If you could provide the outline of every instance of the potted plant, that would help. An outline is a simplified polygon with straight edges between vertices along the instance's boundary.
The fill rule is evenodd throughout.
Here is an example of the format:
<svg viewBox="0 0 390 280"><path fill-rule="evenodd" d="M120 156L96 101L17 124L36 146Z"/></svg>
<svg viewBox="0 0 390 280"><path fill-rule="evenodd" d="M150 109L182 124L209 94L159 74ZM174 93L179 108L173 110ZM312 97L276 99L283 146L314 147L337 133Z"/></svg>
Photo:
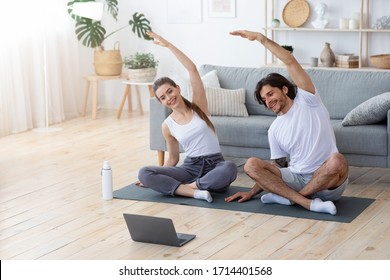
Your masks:
<svg viewBox="0 0 390 280"><path fill-rule="evenodd" d="M283 45L280 47L284 47L283 48L291 53L293 53L294 48L290 45Z"/></svg>
<svg viewBox="0 0 390 280"><path fill-rule="evenodd" d="M159 61L155 59L154 55L151 53L140 53L138 52L133 55L128 56L123 58L123 66L127 69L128 73L128 77L130 81L141 82L152 82L156 76L157 72L157 68Z"/></svg>
<svg viewBox="0 0 390 280"><path fill-rule="evenodd" d="M78 40L85 46L95 49L94 58L94 62L96 74L101 75L120 75L122 70L122 60L119 49L119 45L114 46L114 50L105 50L103 43L110 36L128 27L131 27L132 32L140 38L147 40L152 40L147 34L147 32L152 30L150 26L150 21L145 18L144 14L136 12L133 14L127 25L119 28L107 34L106 30L102 25L101 21L83 17L77 16L72 13L73 9L73 4L76 2L97 2L94 0L73 0L68 2L67 6L68 8L68 12L75 21L75 32ZM118 10L118 0L104 0L106 11L111 17L117 20Z"/></svg>

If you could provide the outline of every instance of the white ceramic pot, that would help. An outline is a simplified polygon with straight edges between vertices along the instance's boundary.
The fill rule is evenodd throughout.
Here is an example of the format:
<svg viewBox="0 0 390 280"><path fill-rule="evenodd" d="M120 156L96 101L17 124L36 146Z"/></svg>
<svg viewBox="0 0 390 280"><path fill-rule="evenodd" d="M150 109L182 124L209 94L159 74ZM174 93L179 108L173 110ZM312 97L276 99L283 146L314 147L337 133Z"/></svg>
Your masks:
<svg viewBox="0 0 390 280"><path fill-rule="evenodd" d="M137 82L153 82L157 74L157 69L155 68L146 68L144 69L128 69L128 78L130 81Z"/></svg>

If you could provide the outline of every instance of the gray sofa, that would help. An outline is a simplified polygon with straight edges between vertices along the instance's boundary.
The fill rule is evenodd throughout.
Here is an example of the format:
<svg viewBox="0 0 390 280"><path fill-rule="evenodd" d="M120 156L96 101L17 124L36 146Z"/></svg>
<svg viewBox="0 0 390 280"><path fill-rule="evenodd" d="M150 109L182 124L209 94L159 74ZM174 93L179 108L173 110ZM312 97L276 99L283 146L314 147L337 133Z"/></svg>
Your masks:
<svg viewBox="0 0 390 280"><path fill-rule="evenodd" d="M353 126L343 126L342 122L344 118L350 111L363 102L373 97L386 92L390 92L390 71L348 70L332 68L308 68L306 70L313 80L322 99L330 114L331 121L335 132L337 144L339 151L344 154L352 166L383 167L390 167L390 109L387 113L387 119L379 123ZM199 70L202 75L212 70L216 69L221 88L229 89L246 88L245 104L249 117L212 116L212 120L216 128L224 156L246 158L254 156L269 160L270 154L267 133L269 128L275 117L273 113L255 101L253 94L256 84L261 78L272 72L276 72L288 76L285 67L275 67L247 68L207 65L202 65ZM161 124L170 112L154 98L150 102L150 148L159 152L159 164L163 164L164 154L166 147L161 131Z"/></svg>

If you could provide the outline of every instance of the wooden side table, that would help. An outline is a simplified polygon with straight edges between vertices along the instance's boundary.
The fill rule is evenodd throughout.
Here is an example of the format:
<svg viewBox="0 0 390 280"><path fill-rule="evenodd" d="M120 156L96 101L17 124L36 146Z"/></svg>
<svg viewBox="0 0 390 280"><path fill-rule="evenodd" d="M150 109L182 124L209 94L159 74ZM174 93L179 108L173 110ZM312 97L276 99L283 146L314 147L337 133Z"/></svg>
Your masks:
<svg viewBox="0 0 390 280"><path fill-rule="evenodd" d="M127 75L123 76L124 75L116 76L104 76L92 75L88 75L83 77L86 81L86 84L84 96L83 105L81 113L81 116L85 117L87 107L90 85L92 82L92 119L96 119L97 108L98 90L98 83L99 81L112 80L125 80Z"/></svg>
<svg viewBox="0 0 390 280"><path fill-rule="evenodd" d="M136 91L137 96L138 106L141 115L143 115L143 110L142 106L140 93L139 88L139 86L147 86L149 90L150 98L154 97L154 95L152 87L153 83L151 82L135 82L127 80L123 81L123 83L127 85L126 86L124 94L121 103L117 116L118 119L120 119L126 99L127 99L128 103L128 111L132 113L132 101L131 94L132 92L131 87L134 86Z"/></svg>

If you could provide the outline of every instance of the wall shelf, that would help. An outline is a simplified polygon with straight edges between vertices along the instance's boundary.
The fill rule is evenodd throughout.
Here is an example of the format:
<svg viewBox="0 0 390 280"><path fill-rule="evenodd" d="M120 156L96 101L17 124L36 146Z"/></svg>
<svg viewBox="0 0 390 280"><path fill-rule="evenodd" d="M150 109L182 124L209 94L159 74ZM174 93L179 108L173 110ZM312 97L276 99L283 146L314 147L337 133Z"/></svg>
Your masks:
<svg viewBox="0 0 390 280"><path fill-rule="evenodd" d="M264 27L265 34L268 38L269 31L271 34L270 38L275 41L276 33L281 32L305 32L309 33L313 32L317 33L321 32L342 33L349 33L357 35L359 54L359 68L353 68L350 70L362 68L367 69L372 69L374 68L365 67L368 65L369 51L369 38L370 34L375 33L390 33L390 29L376 29L366 28L366 26L369 26L369 16L370 0L353 0L360 3L359 22L359 28L355 29L351 29L329 28L319 29L307 27L283 27L285 26L277 27L268 27L268 18L269 12L268 7L271 3L271 18L279 18L275 14L275 0L265 0L265 13L264 20L265 18ZM267 57L268 59L268 50L265 53L265 63L268 64ZM365 51L365 60L363 63L363 48ZM367 14L367 17L365 18L365 22L363 22L363 14ZM272 61L274 61L274 56L272 56ZM341 68L344 69L349 69L347 68Z"/></svg>

